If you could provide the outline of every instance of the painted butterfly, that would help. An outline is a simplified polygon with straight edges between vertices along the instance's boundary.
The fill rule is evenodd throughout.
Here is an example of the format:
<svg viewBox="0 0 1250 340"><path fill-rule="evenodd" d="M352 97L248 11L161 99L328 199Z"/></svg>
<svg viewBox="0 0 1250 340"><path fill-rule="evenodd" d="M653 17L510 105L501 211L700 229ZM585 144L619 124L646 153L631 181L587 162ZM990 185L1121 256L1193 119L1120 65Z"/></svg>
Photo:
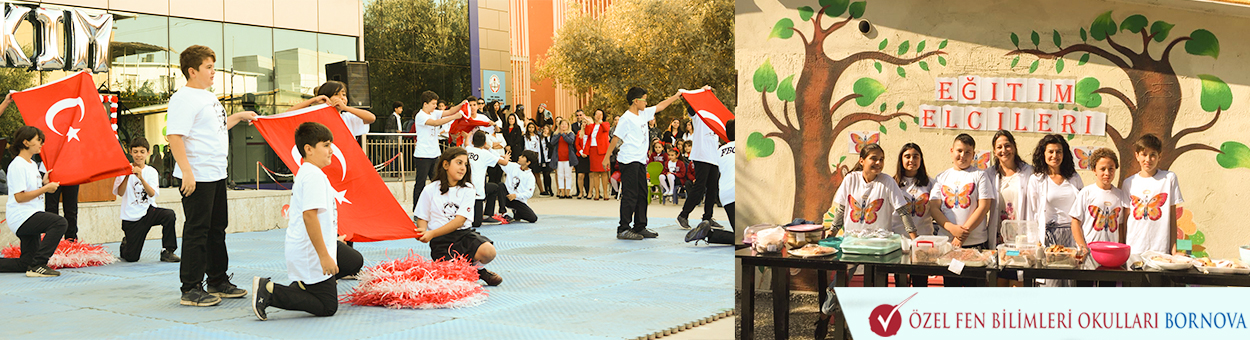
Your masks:
<svg viewBox="0 0 1250 340"><path fill-rule="evenodd" d="M928 201L929 201L929 193L924 193L917 196L914 200L909 198L909 202L907 206L907 211L911 214L917 217L922 217L925 215Z"/></svg>
<svg viewBox="0 0 1250 340"><path fill-rule="evenodd" d="M1144 218L1148 218L1151 220L1158 220L1162 215L1162 209L1167 199L1167 193L1159 193L1151 198L1147 201L1134 195L1131 198L1133 209L1133 217L1137 220L1141 220Z"/></svg>
<svg viewBox="0 0 1250 340"><path fill-rule="evenodd" d="M969 207L971 203L971 195L975 187L975 183L968 183L963 186L962 190L957 193L950 187L943 185L942 187L942 191L944 198L944 205L949 209L953 209L957 206L962 209L965 209Z"/></svg>
<svg viewBox="0 0 1250 340"><path fill-rule="evenodd" d="M851 132L851 140L855 145L854 150L856 154L860 153L863 147L867 146L868 144L879 143L880 138L880 134L867 132L862 135L859 133Z"/></svg>
<svg viewBox="0 0 1250 340"><path fill-rule="evenodd" d="M858 223L871 224L875 223L878 217L877 213L883 205L884 200L879 198L870 202L866 202L862 205L854 199L854 197L848 195L851 208L850 217L852 222Z"/></svg>
<svg viewBox="0 0 1250 340"><path fill-rule="evenodd" d="M1093 168L1095 164L1091 164L1090 155L1091 157L1092 152L1085 149L1079 148L1074 148L1073 152L1077 161L1077 165L1078 169L1084 170L1088 170Z"/></svg>
<svg viewBox="0 0 1250 340"><path fill-rule="evenodd" d="M973 165L977 168L981 170L986 170L988 167L988 163L991 158L991 153L987 151L988 152L983 152L976 156L973 161Z"/></svg>
<svg viewBox="0 0 1250 340"><path fill-rule="evenodd" d="M1117 232L1118 228L1117 222L1119 214L1121 213L1123 208L1119 207L1111 208L1104 208L1093 205L1087 206L1087 208L1093 220L1093 228L1097 231L1107 230L1111 232Z"/></svg>

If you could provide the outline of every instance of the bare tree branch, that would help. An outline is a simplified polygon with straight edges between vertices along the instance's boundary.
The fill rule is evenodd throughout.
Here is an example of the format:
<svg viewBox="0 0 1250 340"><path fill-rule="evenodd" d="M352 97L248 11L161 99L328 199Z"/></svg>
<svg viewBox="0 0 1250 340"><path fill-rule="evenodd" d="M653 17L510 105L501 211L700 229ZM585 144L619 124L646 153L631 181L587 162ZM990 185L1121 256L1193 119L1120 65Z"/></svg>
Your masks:
<svg viewBox="0 0 1250 340"><path fill-rule="evenodd" d="M836 101L830 109L828 113L833 114L839 108L848 101L857 98L862 97L862 95L856 94L850 94Z"/></svg>
<svg viewBox="0 0 1250 340"><path fill-rule="evenodd" d="M1125 94L1120 91L1116 89L1107 87L1103 87L1092 92L1095 93L1107 94L1117 98L1129 109L1131 116L1136 117L1137 109L1136 105Z"/></svg>
<svg viewBox="0 0 1250 340"><path fill-rule="evenodd" d="M762 105L767 116L778 129L783 133L788 133L792 131L792 128L788 124L784 124L777 119L775 115L772 111L769 104L766 91L761 91L761 99Z"/></svg>
<svg viewBox="0 0 1250 340"><path fill-rule="evenodd" d="M1023 49L1009 52L1005 55L1028 54L1047 59L1054 59L1075 52L1086 52L1097 55L1111 62L1122 69L1131 69L1131 66L1126 63L1123 58L1099 47L1087 44L1075 44L1056 52L1046 52L1036 49Z"/></svg>
<svg viewBox="0 0 1250 340"><path fill-rule="evenodd" d="M1114 49L1130 59L1131 60L1133 56L1137 55L1137 53L1128 48L1113 41L1109 35L1106 40Z"/></svg>
<svg viewBox="0 0 1250 340"><path fill-rule="evenodd" d="M1174 40L1166 47L1161 56L1161 62L1167 63L1170 58L1170 54L1172 49L1181 42L1193 39L1188 36L1184 36L1186 37L1181 37Z"/></svg>
<svg viewBox="0 0 1250 340"><path fill-rule="evenodd" d="M1209 122L1205 124L1200 126L1187 128L1180 131L1175 134L1172 139L1174 141L1179 141L1183 137L1187 135L1192 133L1205 131L1214 126L1219 118L1223 108L1217 108L1215 114Z"/></svg>
<svg viewBox="0 0 1250 340"><path fill-rule="evenodd" d="M1223 152L1215 147L1204 144L1193 143L1195 144L1190 144L1180 147L1176 148L1173 154L1174 155L1173 160L1186 152L1196 150L1204 150L1211 151L1222 154Z"/></svg>
<svg viewBox="0 0 1250 340"><path fill-rule="evenodd" d="M863 121L870 121L881 122L900 117L917 117L909 113L897 112L893 114L886 115L862 112L849 114L840 119L832 131L836 134L841 132L852 124Z"/></svg>
<svg viewBox="0 0 1250 340"><path fill-rule="evenodd" d="M1106 135L1110 137L1113 145L1119 145L1123 142L1123 138L1120 132L1116 129L1110 124L1106 122L1105 127Z"/></svg>
<svg viewBox="0 0 1250 340"><path fill-rule="evenodd" d="M911 64L934 55L942 55L947 53L942 51L933 51L925 53L913 58L907 59L896 57L887 53L876 51L865 51L853 54L843 59L834 61L837 63L852 63L864 60L875 60L890 64L902 66Z"/></svg>

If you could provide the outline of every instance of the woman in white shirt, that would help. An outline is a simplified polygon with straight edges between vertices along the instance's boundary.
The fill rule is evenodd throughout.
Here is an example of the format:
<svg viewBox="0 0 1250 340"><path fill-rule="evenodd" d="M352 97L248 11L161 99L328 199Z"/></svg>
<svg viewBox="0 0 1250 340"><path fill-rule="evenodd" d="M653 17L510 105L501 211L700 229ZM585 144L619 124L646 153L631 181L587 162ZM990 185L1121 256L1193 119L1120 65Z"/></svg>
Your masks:
<svg viewBox="0 0 1250 340"><path fill-rule="evenodd" d="M1027 202L1028 208L1026 218L1037 222L1040 226L1044 226L1045 246L1060 245L1073 248L1075 244L1071 229L1071 219L1068 214L1083 184L1081 177L1077 174L1072 154L1065 138L1058 134L1045 135L1038 144L1032 156L1035 173L1030 179L1027 191Z"/></svg>
<svg viewBox="0 0 1250 340"><path fill-rule="evenodd" d="M1005 240L1000 240L1001 235L999 231L1002 221L1029 219L1023 213L1027 195L1028 180L1033 175L1034 169L1019 156L1017 144L1012 134L1005 130L999 130L994 136L992 140L994 160L992 166L986 170L993 189L998 191L998 197L995 201L994 207L989 216L990 222L988 226L990 235L989 241L991 249Z"/></svg>

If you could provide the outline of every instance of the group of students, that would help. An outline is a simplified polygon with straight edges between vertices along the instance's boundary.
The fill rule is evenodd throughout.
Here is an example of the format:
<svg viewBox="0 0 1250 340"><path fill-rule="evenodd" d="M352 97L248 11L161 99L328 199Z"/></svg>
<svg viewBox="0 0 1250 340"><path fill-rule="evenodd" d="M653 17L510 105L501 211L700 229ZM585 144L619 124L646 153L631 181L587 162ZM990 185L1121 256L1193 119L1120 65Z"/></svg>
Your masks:
<svg viewBox="0 0 1250 340"><path fill-rule="evenodd" d="M1183 203L1177 177L1174 173L1158 168L1163 143L1155 136L1148 133L1134 142L1134 157L1141 170L1116 186L1115 175L1121 165L1115 151L1105 148L1095 150L1087 160L1097 182L1087 187L1077 173L1075 158L1065 138L1057 134L1046 135L1037 144L1028 163L1019 156L1015 138L1010 132L999 130L992 139L994 163L983 171L972 165L977 142L968 134L957 135L950 149L952 167L932 178L928 176L922 149L914 143L906 143L898 155L897 169L893 177L882 173L885 160L884 150L876 143L863 147L855 168L845 176L833 199L834 226L852 235L865 231L886 230L912 238L924 235L948 236L953 246L975 249L993 249L1002 242L998 230L1004 220L1036 221L1045 246L1058 245L1077 248L1080 253L1088 254L1088 243L1100 241L1127 243L1135 254L1147 251L1170 253L1175 252L1176 224L1176 205ZM971 280L947 277L946 286L969 285ZM912 285L927 285L925 277L913 278Z"/></svg>

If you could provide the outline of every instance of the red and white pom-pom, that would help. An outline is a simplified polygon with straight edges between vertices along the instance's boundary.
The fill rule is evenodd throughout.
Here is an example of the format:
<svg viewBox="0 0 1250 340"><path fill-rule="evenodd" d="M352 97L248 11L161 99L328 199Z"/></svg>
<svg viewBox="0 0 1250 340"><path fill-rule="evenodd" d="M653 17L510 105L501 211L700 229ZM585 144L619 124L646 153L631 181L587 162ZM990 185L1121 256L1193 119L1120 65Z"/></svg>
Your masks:
<svg viewBox="0 0 1250 340"><path fill-rule="evenodd" d="M116 262L116 257L105 250L103 246L77 242L62 239L53 255L49 260L48 265L51 269L76 268L107 265ZM19 258L21 254L21 248L17 245L11 245L0 251L5 258Z"/></svg>
<svg viewBox="0 0 1250 340"><path fill-rule="evenodd" d="M411 253L408 257L381 263L376 266L364 269L358 276L359 285L344 297L344 302L360 306L383 306L391 308L405 308L424 309L473 307L482 303L487 299L487 293L477 282L479 278L478 269L461 257L450 261L432 261Z"/></svg>

